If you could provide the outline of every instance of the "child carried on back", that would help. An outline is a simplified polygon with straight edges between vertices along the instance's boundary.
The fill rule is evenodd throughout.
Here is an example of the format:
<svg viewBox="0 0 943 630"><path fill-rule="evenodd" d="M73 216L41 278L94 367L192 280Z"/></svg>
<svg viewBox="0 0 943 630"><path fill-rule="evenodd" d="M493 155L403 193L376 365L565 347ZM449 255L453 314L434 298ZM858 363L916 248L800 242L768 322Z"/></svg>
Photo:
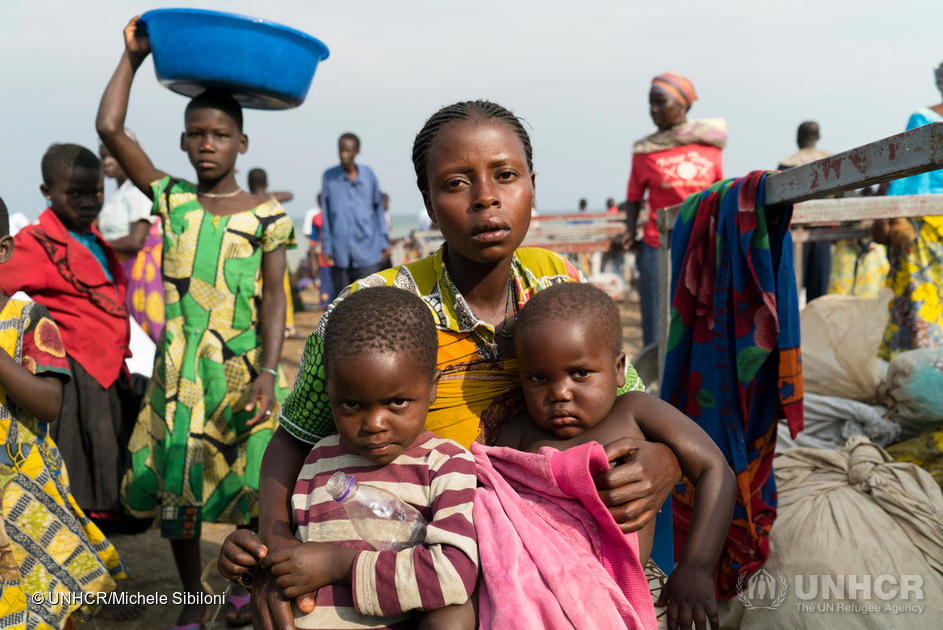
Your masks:
<svg viewBox="0 0 943 630"><path fill-rule="evenodd" d="M301 628L361 627L366 628L413 627L417 621L410 611L444 609L422 619L427 626L437 622L444 627L474 627L474 617L467 603L477 580L478 556L472 509L476 483L474 459L462 446L423 430L428 406L435 398L439 372L436 368L437 338L432 314L420 299L401 289L380 286L355 292L336 305L326 329L324 347L328 396L339 434L320 440L312 449L299 476L292 497L296 534L302 544L268 554L255 533L240 529L226 540L220 554L220 570L227 576L241 577L263 564L272 574L288 599L317 590L314 611L306 613L296 610L295 626ZM333 500L325 486L337 470L352 474L358 483L381 487L419 510L428 523L424 543L401 551L376 551L357 534L342 505ZM440 614L453 615L448 622L433 617Z"/></svg>

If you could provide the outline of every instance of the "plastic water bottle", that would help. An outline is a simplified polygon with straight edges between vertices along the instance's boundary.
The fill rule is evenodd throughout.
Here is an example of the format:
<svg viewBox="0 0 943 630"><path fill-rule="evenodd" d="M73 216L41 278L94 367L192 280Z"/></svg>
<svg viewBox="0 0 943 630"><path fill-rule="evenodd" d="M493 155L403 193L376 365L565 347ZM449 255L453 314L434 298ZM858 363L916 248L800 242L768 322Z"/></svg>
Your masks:
<svg viewBox="0 0 943 630"><path fill-rule="evenodd" d="M427 523L421 513L386 490L372 486L357 484L353 476L342 472L337 472L327 481L326 490L335 500L343 505L353 526L363 540L379 551L398 551L424 543Z"/></svg>

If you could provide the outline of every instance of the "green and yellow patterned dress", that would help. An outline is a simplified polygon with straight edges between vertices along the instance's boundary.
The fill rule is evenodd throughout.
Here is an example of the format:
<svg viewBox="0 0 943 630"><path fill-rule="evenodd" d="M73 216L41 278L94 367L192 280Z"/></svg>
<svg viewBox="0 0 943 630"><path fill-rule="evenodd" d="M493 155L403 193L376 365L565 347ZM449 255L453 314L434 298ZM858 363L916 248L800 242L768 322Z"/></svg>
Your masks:
<svg viewBox="0 0 943 630"><path fill-rule="evenodd" d="M122 481L122 502L134 516L153 516L159 508L163 536L172 539L199 537L201 521L246 524L258 511L259 474L262 455L277 425L278 409L267 419L249 428L246 424L257 412L244 410L252 381L258 376L263 354L259 313L262 295L261 266L263 252L295 246L293 224L274 198L249 210L228 216L214 216L199 204L194 183L166 178L154 183L154 213L162 217L164 229L163 266L166 325L155 367L129 446L132 462ZM276 397L280 402L288 392L284 377L280 372L276 384Z"/></svg>
<svg viewBox="0 0 943 630"><path fill-rule="evenodd" d="M943 216L927 216L909 219L916 234L915 243L905 251L890 245L887 252L890 263L887 285L895 293L889 308L890 317L878 355L888 361L901 352L920 348L943 347ZM943 168L891 181L886 196L909 195L943 194ZM943 116L930 108L921 108L912 114L907 124L907 130L943 121Z"/></svg>

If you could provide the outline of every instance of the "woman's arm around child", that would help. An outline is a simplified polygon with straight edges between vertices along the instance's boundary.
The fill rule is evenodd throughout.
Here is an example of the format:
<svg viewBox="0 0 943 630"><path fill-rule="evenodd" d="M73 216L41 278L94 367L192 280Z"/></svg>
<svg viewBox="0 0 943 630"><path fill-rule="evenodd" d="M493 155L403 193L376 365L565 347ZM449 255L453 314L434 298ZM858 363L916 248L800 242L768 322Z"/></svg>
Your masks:
<svg viewBox="0 0 943 630"><path fill-rule="evenodd" d="M687 629L693 622L700 629L707 618L713 627L718 627L718 615L712 575L731 522L735 498L735 478L723 455L709 436L692 421L666 402L643 392L626 392L619 397L606 420L569 440L560 440L551 434L532 429L533 422L522 423L521 447L532 452L545 445L560 449L591 441L607 444L607 455L623 450L631 454L636 441L632 436L640 435L639 421L644 418L648 438L668 445L675 453L685 475L695 486L695 501L691 529L678 563L664 588L658 605L668 608L668 627L673 628L676 622Z"/></svg>

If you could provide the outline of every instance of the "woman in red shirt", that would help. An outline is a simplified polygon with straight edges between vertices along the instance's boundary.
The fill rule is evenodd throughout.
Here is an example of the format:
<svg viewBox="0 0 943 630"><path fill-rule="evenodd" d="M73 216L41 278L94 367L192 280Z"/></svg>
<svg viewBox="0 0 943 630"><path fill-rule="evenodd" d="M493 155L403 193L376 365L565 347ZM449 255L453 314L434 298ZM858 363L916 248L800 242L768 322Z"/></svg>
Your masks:
<svg viewBox="0 0 943 630"><path fill-rule="evenodd" d="M666 73L653 78L649 97L651 118L659 130L636 142L633 148L633 159L627 194L627 231L623 243L626 248L634 244L639 212L647 190L649 211L637 257L639 271L643 341L646 346L657 341L659 321L658 306L658 258L659 235L656 219L657 210L679 204L690 195L701 191L723 177L722 151L727 139L723 120L687 121L686 115L697 96L690 80L678 74Z"/></svg>

